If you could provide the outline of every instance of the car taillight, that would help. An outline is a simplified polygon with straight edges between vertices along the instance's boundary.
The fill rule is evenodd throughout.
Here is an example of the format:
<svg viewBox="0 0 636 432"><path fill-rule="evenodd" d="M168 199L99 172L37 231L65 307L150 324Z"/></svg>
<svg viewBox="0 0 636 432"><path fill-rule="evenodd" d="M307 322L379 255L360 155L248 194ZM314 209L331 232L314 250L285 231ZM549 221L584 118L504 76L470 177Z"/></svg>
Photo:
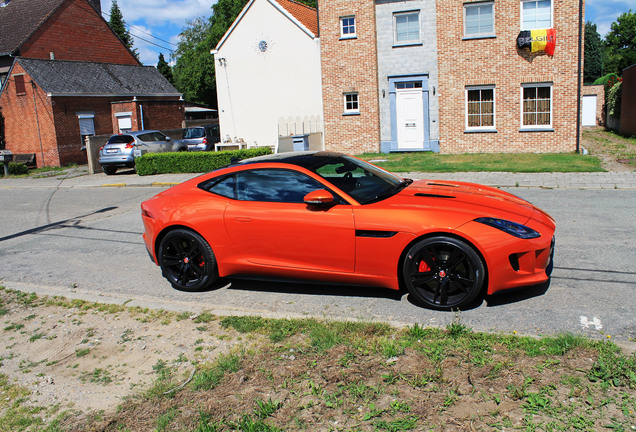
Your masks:
<svg viewBox="0 0 636 432"><path fill-rule="evenodd" d="M204 137L202 143L207 145L208 141L207 138Z"/></svg>
<svg viewBox="0 0 636 432"><path fill-rule="evenodd" d="M127 149L131 149L135 147L134 141L130 141L132 142L127 143L125 147Z"/></svg>
<svg viewBox="0 0 636 432"><path fill-rule="evenodd" d="M101 148L100 146L100 152L103 151L104 147L103 145Z"/></svg>

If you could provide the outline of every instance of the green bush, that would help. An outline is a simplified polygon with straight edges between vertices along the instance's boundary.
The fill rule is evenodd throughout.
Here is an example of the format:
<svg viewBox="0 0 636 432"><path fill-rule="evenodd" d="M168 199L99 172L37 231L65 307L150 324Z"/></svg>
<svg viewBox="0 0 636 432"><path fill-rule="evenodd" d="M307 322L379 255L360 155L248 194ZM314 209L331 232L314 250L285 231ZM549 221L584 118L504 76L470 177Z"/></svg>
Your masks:
<svg viewBox="0 0 636 432"><path fill-rule="evenodd" d="M14 162L9 162L8 166L9 174L12 175L23 175L28 173L28 168L25 164Z"/></svg>
<svg viewBox="0 0 636 432"><path fill-rule="evenodd" d="M173 173L205 173L220 168L229 164L233 158L246 159L271 153L270 147L259 147L251 149L230 151L208 152L187 152L165 153L152 153L146 154L136 159L136 167L138 175L142 176L149 175Z"/></svg>

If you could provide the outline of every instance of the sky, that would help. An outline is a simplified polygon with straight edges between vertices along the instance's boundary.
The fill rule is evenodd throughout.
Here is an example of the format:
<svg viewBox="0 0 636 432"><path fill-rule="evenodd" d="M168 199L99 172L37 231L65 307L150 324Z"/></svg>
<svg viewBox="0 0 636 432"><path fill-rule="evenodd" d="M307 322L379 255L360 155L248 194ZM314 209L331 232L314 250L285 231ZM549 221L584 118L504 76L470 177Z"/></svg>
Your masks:
<svg viewBox="0 0 636 432"><path fill-rule="evenodd" d="M167 61L173 64L174 60L171 55L171 50L175 50L179 39L178 35L189 21L199 17L209 17L212 13L211 6L217 0L118 0L118 5L129 28L130 33L134 36L134 46L138 51L141 62L146 65L157 65L159 53L163 53ZM596 24L599 34L604 37L609 31L611 24L621 14L631 9L636 13L636 5L633 0L586 0L585 19ZM103 16L108 22L111 5L111 0L101 0Z"/></svg>

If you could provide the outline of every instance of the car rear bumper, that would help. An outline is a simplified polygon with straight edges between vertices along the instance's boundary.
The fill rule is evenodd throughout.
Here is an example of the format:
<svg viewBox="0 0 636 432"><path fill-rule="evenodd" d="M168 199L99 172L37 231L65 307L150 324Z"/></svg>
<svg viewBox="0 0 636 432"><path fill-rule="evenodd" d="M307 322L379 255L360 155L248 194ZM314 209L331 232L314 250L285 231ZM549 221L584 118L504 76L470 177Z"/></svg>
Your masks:
<svg viewBox="0 0 636 432"><path fill-rule="evenodd" d="M188 151L203 151L207 150L207 145L202 143L200 144L194 144L188 145Z"/></svg>
<svg viewBox="0 0 636 432"><path fill-rule="evenodd" d="M135 158L131 155L115 155L113 156L100 156L98 160L99 164L103 166L104 165L112 166L117 167L135 167Z"/></svg>

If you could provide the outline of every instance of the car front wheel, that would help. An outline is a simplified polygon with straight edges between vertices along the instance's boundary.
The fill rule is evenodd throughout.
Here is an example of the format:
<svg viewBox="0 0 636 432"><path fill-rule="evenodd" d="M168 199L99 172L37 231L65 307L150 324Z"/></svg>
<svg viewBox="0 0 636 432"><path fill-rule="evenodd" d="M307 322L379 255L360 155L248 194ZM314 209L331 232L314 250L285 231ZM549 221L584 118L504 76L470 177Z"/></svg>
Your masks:
<svg viewBox="0 0 636 432"><path fill-rule="evenodd" d="M417 302L430 308L441 310L449 310L458 309L471 303L480 293L485 277L485 267L481 258L469 244L453 237L443 236L437 236L424 239L416 243L408 250L404 260L402 271L403 280L409 292Z"/></svg>
<svg viewBox="0 0 636 432"><path fill-rule="evenodd" d="M200 291L208 287L218 279L218 271L215 257L211 248L204 238L194 231L183 229L177 229L170 232L161 240L158 253L158 259L163 275L172 285L176 289L184 291Z"/></svg>

